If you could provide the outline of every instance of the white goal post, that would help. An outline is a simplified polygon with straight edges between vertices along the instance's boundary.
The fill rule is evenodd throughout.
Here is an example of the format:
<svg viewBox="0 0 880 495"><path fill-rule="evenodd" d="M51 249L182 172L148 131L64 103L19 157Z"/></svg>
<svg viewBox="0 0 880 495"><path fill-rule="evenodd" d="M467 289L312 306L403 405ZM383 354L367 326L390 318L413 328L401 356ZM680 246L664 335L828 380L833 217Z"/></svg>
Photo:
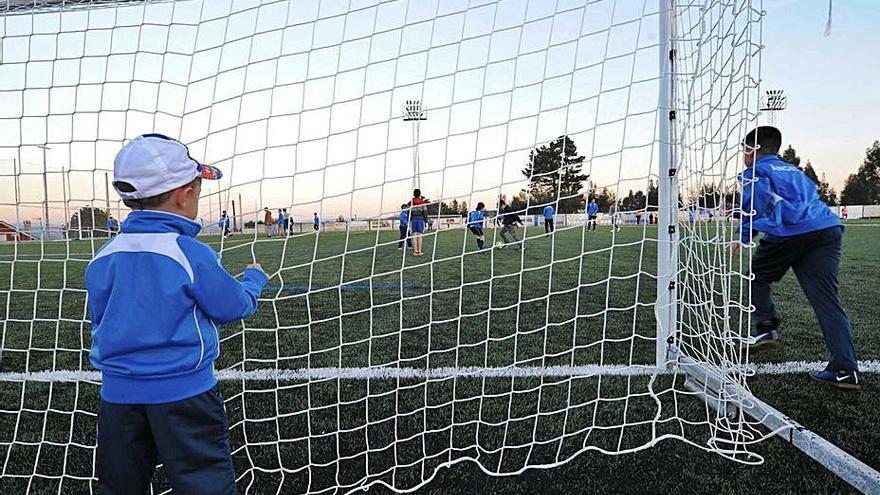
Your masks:
<svg viewBox="0 0 880 495"><path fill-rule="evenodd" d="M153 131L181 139L194 156L223 170L223 180L202 187L199 239L215 248L234 275L251 262L261 262L271 276L255 316L216 330L221 352L214 365L225 397L237 482L242 493L352 493L376 486L409 493L431 482L442 468L466 462L495 477L564 464L587 450L617 456L676 440L748 465L763 461L754 446L780 434L861 491L878 489L880 474L754 397L746 380L756 372L745 346L750 324L749 254L731 256L729 247L738 237L740 141L758 119L762 12L757 0L506 0L460 1L422 0L0 0L0 478L17 492L96 493L96 424L101 377L88 361L92 333L82 272L109 237L124 234L128 211L111 189L113 156L128 139ZM487 207L483 230L468 230L466 216L434 214L419 258L403 247L413 236L399 225L416 185L443 213ZM265 228L264 207L287 216L288 228ZM153 493L171 492L161 465L153 481ZM556 226L537 224L546 206L554 208ZM588 203L598 202L600 226L588 221ZM235 222L229 236L222 236L221 211ZM512 210L499 218L502 199Z"/></svg>

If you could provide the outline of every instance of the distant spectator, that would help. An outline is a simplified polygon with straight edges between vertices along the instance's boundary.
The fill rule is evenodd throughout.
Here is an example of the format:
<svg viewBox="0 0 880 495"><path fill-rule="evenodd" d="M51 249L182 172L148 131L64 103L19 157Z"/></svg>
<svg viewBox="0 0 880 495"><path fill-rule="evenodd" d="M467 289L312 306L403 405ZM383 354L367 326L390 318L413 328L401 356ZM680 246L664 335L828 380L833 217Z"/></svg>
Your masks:
<svg viewBox="0 0 880 495"><path fill-rule="evenodd" d="M621 216L620 207L616 201L611 203L609 207L609 215L611 222L611 228L612 232L619 232L621 229Z"/></svg>
<svg viewBox="0 0 880 495"><path fill-rule="evenodd" d="M555 229L554 223L555 211L552 205L548 205L543 208L543 214L545 230L545 233L552 233Z"/></svg>
<svg viewBox="0 0 880 495"><path fill-rule="evenodd" d="M264 207L264 225L265 231L267 235L267 238L271 238L275 231L275 220L273 217L271 212L268 207Z"/></svg>

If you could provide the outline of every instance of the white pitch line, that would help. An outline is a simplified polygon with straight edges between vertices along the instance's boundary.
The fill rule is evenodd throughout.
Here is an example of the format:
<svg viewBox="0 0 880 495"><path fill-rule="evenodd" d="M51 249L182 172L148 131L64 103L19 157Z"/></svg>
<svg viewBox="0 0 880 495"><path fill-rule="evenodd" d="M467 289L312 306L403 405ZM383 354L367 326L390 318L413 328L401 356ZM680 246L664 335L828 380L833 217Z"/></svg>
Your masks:
<svg viewBox="0 0 880 495"><path fill-rule="evenodd" d="M355 380L380 379L430 379L453 378L575 377L582 376L646 376L654 374L670 374L669 369L643 365L625 366L621 365L588 365L584 366L520 367L491 368L473 367L451 367L423 369L406 367L402 368L387 367L288 369L261 369L248 371L232 370L221 370L216 373L219 380L273 381L301 381L334 379ZM100 382L100 371L59 370L32 372L10 372L0 373L0 381ZM760 375L777 375L807 372L824 368L825 362L794 361L783 363L762 363L750 365L749 369ZM880 359L860 362L861 373L880 373Z"/></svg>

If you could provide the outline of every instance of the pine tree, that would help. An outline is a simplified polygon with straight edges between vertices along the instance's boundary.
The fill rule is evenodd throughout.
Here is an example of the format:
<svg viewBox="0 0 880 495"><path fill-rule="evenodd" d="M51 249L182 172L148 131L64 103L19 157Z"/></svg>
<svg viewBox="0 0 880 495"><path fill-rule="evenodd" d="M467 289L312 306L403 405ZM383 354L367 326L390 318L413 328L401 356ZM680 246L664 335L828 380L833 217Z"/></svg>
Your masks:
<svg viewBox="0 0 880 495"><path fill-rule="evenodd" d="M801 158L797 154L795 149L790 145L784 150L781 156L782 160L783 160L791 164L800 168Z"/></svg>
<svg viewBox="0 0 880 495"><path fill-rule="evenodd" d="M610 191L606 188L601 188L603 189L597 191L593 196L601 212L607 212L611 204L615 202L617 198L614 192Z"/></svg>
<svg viewBox="0 0 880 495"><path fill-rule="evenodd" d="M818 189L819 195L822 200L823 201L830 206L837 206L837 194L833 187L831 188L824 172L823 171L819 184Z"/></svg>
<svg viewBox="0 0 880 495"><path fill-rule="evenodd" d="M880 204L880 141L875 141L872 146L867 149L865 160L856 173L849 176L841 193L840 202L845 205L866 204Z"/></svg>
<svg viewBox="0 0 880 495"><path fill-rule="evenodd" d="M90 206L84 206L72 215L68 223L69 227L70 235L80 238L99 237L105 237L109 236L106 225L110 211L103 209Z"/></svg>
<svg viewBox="0 0 880 495"><path fill-rule="evenodd" d="M645 208L646 197L641 190L637 191L629 190L627 195L621 202L621 206L624 211L633 211L640 210Z"/></svg>
<svg viewBox="0 0 880 495"><path fill-rule="evenodd" d="M821 179L817 174L809 159L807 162L803 170L806 176L810 178L816 185L819 196L822 201L831 206L836 206L837 202L836 193L833 188L831 188L823 172Z"/></svg>
<svg viewBox="0 0 880 495"><path fill-rule="evenodd" d="M557 213L572 213L584 209L585 201L580 192L588 176L582 170L585 157L578 155L575 143L567 136L561 136L552 142L530 151L529 161L521 172L530 180L527 191L531 198L531 205L541 205L558 201Z"/></svg>
<svg viewBox="0 0 880 495"><path fill-rule="evenodd" d="M521 191L513 197L509 203L513 211L521 213L525 213L529 198L528 194L524 191Z"/></svg>
<svg viewBox="0 0 880 495"><path fill-rule="evenodd" d="M818 186L820 185L820 181L818 176L809 160L808 159L804 169L803 167L804 174L814 182Z"/></svg>
<svg viewBox="0 0 880 495"><path fill-rule="evenodd" d="M652 211L656 211L659 205L659 185L652 180L654 179L650 179L649 182L647 196L647 203L648 209Z"/></svg>

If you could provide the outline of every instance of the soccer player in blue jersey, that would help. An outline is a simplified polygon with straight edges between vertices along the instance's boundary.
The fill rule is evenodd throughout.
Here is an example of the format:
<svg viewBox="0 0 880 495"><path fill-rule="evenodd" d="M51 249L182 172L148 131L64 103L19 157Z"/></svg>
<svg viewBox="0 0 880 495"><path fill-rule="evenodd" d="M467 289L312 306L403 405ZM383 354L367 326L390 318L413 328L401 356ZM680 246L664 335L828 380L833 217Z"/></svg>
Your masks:
<svg viewBox="0 0 880 495"><path fill-rule="evenodd" d="M485 210L485 206L483 202L478 202L475 210L469 214L467 226L468 230L475 235L478 249L483 250L485 238L484 232Z"/></svg>
<svg viewBox="0 0 880 495"><path fill-rule="evenodd" d="M408 249L412 249L412 239L408 236L409 214L409 207L405 204L400 204L401 211L399 219L400 224L399 227L400 239L398 243L398 250L403 250L405 241Z"/></svg>
<svg viewBox="0 0 880 495"><path fill-rule="evenodd" d="M592 199L587 208L588 220L588 224L587 226L588 230L595 231L597 224L597 218L599 210L599 207L595 199Z"/></svg>
<svg viewBox="0 0 880 495"><path fill-rule="evenodd" d="M238 492L230 446L228 421L221 390L214 373L214 363L220 352L219 326L253 315L268 277L256 263L247 267L240 282L227 273L214 249L196 239L201 227L197 221L202 180L219 180L221 171L193 160L184 144L160 134L147 134L131 140L116 154L113 186L131 211L119 234L102 247L86 269L85 282L92 325L90 363L101 372L100 402L97 417L96 470L99 494L149 494L154 467L161 461L174 493L231 494Z"/></svg>
<svg viewBox="0 0 880 495"><path fill-rule="evenodd" d="M313 212L313 228L315 232L319 231L321 222L317 212Z"/></svg>
<svg viewBox="0 0 880 495"><path fill-rule="evenodd" d="M544 207L542 212L543 216L545 229L545 233L552 233L555 229L554 221L555 211L552 205L548 205Z"/></svg>
<svg viewBox="0 0 880 495"><path fill-rule="evenodd" d="M110 238L115 237L118 231L119 225L117 220L111 216L108 216L107 225L108 232Z"/></svg>
<svg viewBox="0 0 880 495"><path fill-rule="evenodd" d="M276 220L277 224L277 228L279 232L279 235L286 235L285 228L286 216L281 209L278 209L277 214Z"/></svg>
<svg viewBox="0 0 880 495"><path fill-rule="evenodd" d="M838 295L838 277L843 228L839 219L818 196L816 185L797 167L782 160L778 155L782 140L781 132L773 126L761 126L748 133L743 141L745 169L739 177L743 189L742 204L741 242L734 242L730 248L734 255L752 240L752 231L764 233L752 258L751 292L754 309L749 347L754 350L778 347L781 343L778 334L779 320L772 296L772 285L777 282L792 268L817 317L830 357L824 370L811 372L810 376L816 381L844 389L860 389L857 363L850 323Z"/></svg>
<svg viewBox="0 0 880 495"><path fill-rule="evenodd" d="M414 245L413 256L419 257L424 255L422 250L423 242L422 236L423 236L428 219L427 210L427 201L422 195L420 189L413 189L413 197L407 205L409 212L410 231L414 240Z"/></svg>

